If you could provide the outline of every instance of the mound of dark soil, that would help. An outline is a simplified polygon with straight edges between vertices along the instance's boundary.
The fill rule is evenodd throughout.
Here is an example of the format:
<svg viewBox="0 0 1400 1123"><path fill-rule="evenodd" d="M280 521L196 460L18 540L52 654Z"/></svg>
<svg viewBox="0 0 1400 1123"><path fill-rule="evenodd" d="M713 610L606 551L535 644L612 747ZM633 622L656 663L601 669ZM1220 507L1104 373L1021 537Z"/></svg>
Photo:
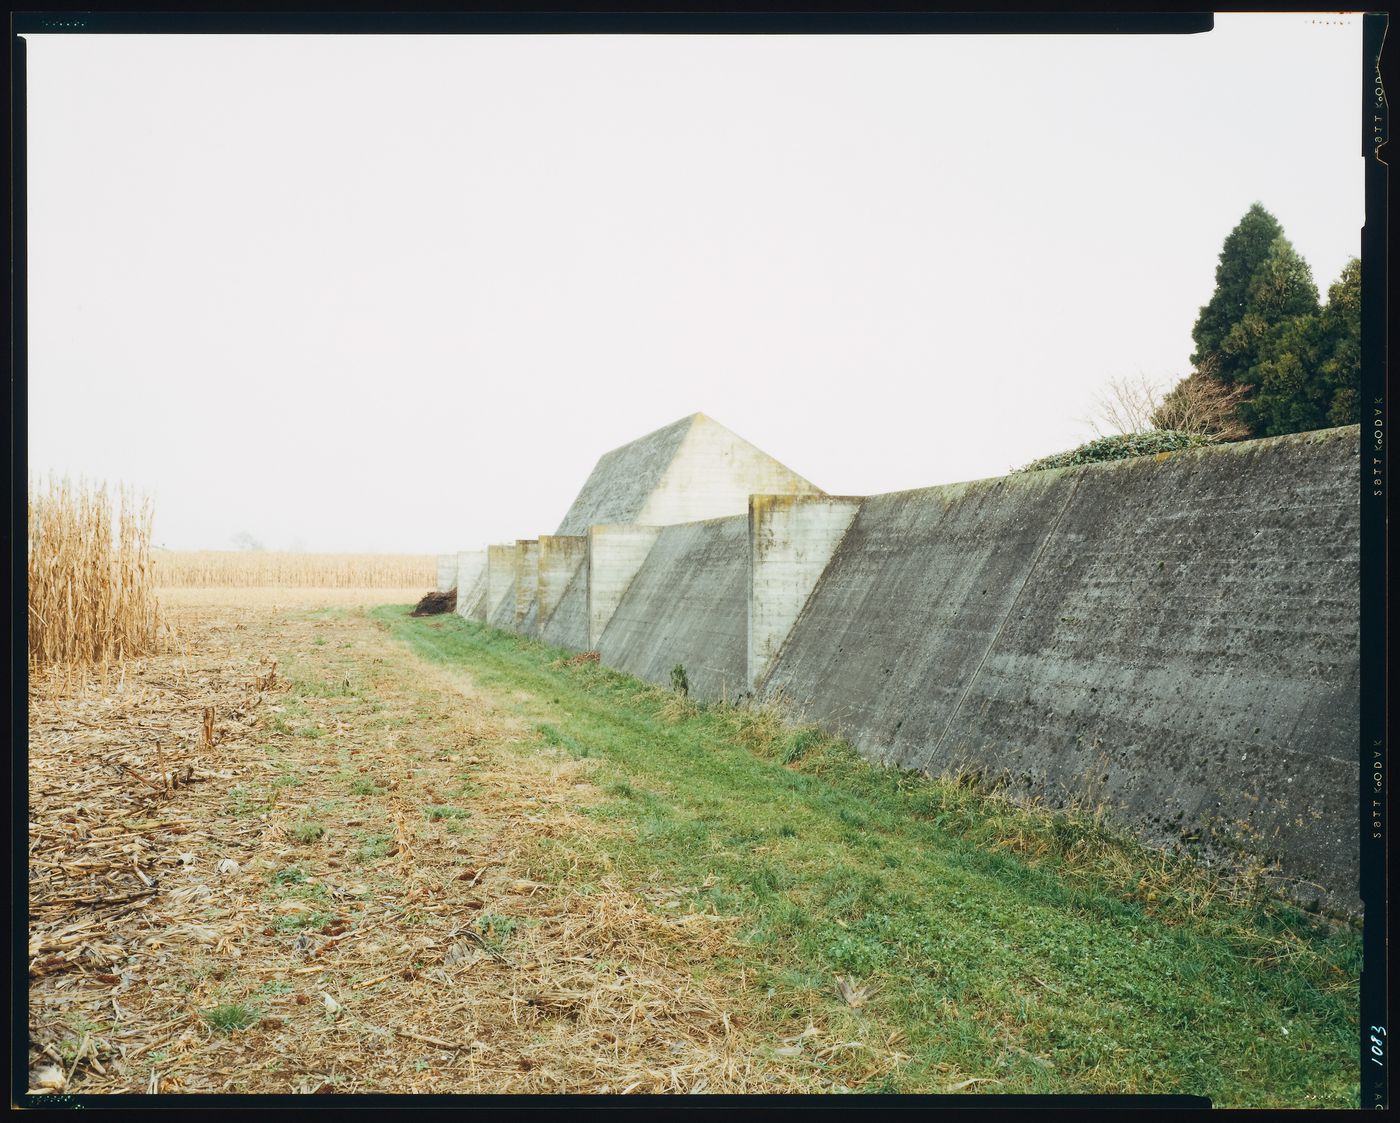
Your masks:
<svg viewBox="0 0 1400 1123"><path fill-rule="evenodd" d="M457 600L457 590L454 588L445 592L435 592L425 595L418 603L411 614L416 617L434 615L455 612Z"/></svg>

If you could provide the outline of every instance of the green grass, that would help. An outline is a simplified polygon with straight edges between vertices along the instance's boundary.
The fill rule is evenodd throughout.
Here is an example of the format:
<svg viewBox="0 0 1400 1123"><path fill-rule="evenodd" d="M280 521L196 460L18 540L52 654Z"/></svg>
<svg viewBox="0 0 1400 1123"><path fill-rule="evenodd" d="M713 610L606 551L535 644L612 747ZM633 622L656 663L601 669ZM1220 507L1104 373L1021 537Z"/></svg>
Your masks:
<svg viewBox="0 0 1400 1123"><path fill-rule="evenodd" d="M423 658L469 669L476 683L510 697L517 715L534 723L538 745L598 759L595 779L609 798L586 813L626 827L622 838L564 846L543 839L534 858L587 883L589 847L602 847L612 875L642 886L654 875L677 889L683 904L743 918L739 945L720 970L743 973L755 1014L770 1021L773 1034L801 1032L810 1016L854 1037L870 1022L903 1032L907 1063L863 1091L941 1091L952 1080L980 1077L979 1091L1034 1093L1141 1092L1203 1095L1228 1106L1356 1106L1358 1093L1356 1014L1361 942L1354 927L1317 918L1272 897L1258 878L1227 889L1184 859L1138 845L1098 818L1021 807L974 784L944 781L869 765L847 744L811 728L788 729L770 714L716 705L676 706L676 695L593 664L551 667L561 651L454 616L429 627L395 607L372 613ZM835 995L838 974L879 983L878 993L857 1013Z"/></svg>

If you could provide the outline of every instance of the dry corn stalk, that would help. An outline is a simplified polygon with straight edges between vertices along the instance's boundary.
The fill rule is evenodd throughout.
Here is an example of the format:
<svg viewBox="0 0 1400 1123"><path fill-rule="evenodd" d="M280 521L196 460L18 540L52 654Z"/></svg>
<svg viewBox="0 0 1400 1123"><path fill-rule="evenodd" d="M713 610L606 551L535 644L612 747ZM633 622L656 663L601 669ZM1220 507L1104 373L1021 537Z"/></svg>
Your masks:
<svg viewBox="0 0 1400 1123"><path fill-rule="evenodd" d="M28 523L28 634L30 669L60 664L91 665L105 668L127 657L151 652L159 646L160 620L150 557L152 511L148 500L137 501L132 491L121 487L115 516L106 485L72 484L67 479L29 486Z"/></svg>
<svg viewBox="0 0 1400 1123"><path fill-rule="evenodd" d="M301 587L332 588L391 588L432 587L436 581L437 557L430 555L319 554L247 550L243 551L157 551L154 557L156 584L161 587Z"/></svg>

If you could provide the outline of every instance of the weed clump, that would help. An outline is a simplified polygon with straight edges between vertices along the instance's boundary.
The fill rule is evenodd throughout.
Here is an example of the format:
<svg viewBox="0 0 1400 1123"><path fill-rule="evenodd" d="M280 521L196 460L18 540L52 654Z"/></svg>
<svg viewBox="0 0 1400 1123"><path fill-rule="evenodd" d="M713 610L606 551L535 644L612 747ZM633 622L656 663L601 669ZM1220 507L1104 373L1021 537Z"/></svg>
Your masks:
<svg viewBox="0 0 1400 1123"><path fill-rule="evenodd" d="M227 1034L249 1028L258 1020L259 1012L249 1005L241 1004L225 1004L203 1011L201 1015L207 1024L217 1031Z"/></svg>
<svg viewBox="0 0 1400 1123"><path fill-rule="evenodd" d="M301 822L292 827L289 833L290 838L298 844L307 845L314 843L323 838L326 832L325 827L319 823L309 822Z"/></svg>

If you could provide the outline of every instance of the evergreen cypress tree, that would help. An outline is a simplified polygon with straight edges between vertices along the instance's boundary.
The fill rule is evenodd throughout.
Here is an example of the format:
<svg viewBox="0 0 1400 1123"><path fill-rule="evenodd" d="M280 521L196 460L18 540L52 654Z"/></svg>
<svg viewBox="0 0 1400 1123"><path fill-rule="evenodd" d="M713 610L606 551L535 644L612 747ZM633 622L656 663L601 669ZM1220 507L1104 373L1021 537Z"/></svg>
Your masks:
<svg viewBox="0 0 1400 1123"><path fill-rule="evenodd" d="M1279 320L1253 347L1249 378L1258 390L1242 408L1253 432L1264 437L1358 422L1360 306L1360 262L1353 259L1330 289L1328 305L1323 309L1309 308L1296 279L1274 284L1271 297L1281 308L1298 310L1290 317ZM1296 271L1295 266L1282 265L1281 272Z"/></svg>
<svg viewBox="0 0 1400 1123"><path fill-rule="evenodd" d="M1333 426L1360 423L1361 314L1361 262L1354 257L1344 268L1338 280L1329 288L1328 302L1322 313L1325 331L1329 340L1329 352L1319 368L1322 380L1328 388L1330 400L1326 421Z"/></svg>
<svg viewBox="0 0 1400 1123"><path fill-rule="evenodd" d="M1197 368L1214 363L1215 375L1229 386L1238 382L1238 368L1228 361L1222 350L1224 341L1248 310L1249 290L1257 272L1269 256L1275 241L1283 233L1280 223L1257 201L1226 238L1220 254L1216 272L1216 287L1208 304L1202 308L1191 333L1197 348L1190 361Z"/></svg>

